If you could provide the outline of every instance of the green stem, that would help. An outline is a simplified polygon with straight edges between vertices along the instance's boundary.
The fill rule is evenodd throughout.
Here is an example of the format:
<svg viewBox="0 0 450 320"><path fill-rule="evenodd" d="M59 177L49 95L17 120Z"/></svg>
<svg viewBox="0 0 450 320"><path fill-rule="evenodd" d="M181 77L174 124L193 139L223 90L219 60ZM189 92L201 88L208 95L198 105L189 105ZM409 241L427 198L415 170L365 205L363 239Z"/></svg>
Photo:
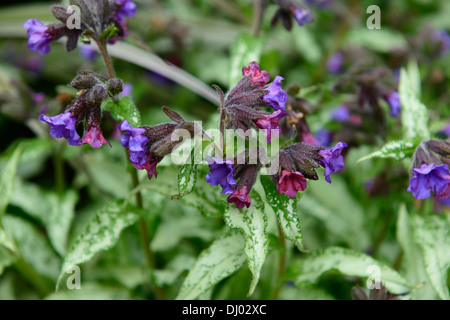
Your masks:
<svg viewBox="0 0 450 320"><path fill-rule="evenodd" d="M33 286L37 290L39 295L43 298L50 294L53 290L49 284L45 282L27 262L21 257L16 257L16 261L15 264L17 269Z"/></svg>
<svg viewBox="0 0 450 320"><path fill-rule="evenodd" d="M115 73L111 59L108 53L107 48L106 41L102 41L96 38L94 38L95 43L96 42L103 59L104 60L107 71L110 78L115 78Z"/></svg>
<svg viewBox="0 0 450 320"><path fill-rule="evenodd" d="M253 15L252 30L252 34L255 38L258 36L261 24L263 11L263 4L262 0L254 0L253 3Z"/></svg>

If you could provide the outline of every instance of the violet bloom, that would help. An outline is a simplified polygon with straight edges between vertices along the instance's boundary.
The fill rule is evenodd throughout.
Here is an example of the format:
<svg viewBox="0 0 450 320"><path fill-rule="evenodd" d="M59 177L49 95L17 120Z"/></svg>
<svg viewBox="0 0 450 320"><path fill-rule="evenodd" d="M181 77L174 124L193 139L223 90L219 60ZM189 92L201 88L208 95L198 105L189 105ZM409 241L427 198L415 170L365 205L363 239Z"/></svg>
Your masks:
<svg viewBox="0 0 450 320"><path fill-rule="evenodd" d="M278 110L282 109L285 110L286 108L285 104L286 104L288 96L286 92L283 91L281 83L281 80L284 80L284 78L280 76L276 76L272 83L264 90L269 90L269 93L264 96L263 99L264 101L268 102L273 109Z"/></svg>
<svg viewBox="0 0 450 320"><path fill-rule="evenodd" d="M293 9L292 12L294 18L297 22L299 26L303 26L305 24L313 21L313 17L310 11L305 9Z"/></svg>
<svg viewBox="0 0 450 320"><path fill-rule="evenodd" d="M232 166L234 161L228 160L223 160L216 156L214 157L207 157L205 160L209 163L210 172L205 176L206 180L210 185L215 186L220 185L223 189L221 193L224 194L232 194L235 190L237 184L233 176L235 170Z"/></svg>
<svg viewBox="0 0 450 320"><path fill-rule="evenodd" d="M102 131L100 127L94 125L94 126L89 127L85 132L83 137L80 142L80 145L87 144L94 148L99 148L104 144L108 144L111 148L111 144L103 137L103 135Z"/></svg>
<svg viewBox="0 0 450 320"><path fill-rule="evenodd" d="M447 124L440 132L441 134L446 136L449 137L450 137L450 124Z"/></svg>
<svg viewBox="0 0 450 320"><path fill-rule="evenodd" d="M129 148L133 152L145 152L147 148L145 145L149 141L149 137L142 135L146 130L143 128L135 128L130 125L126 120L119 124L119 130L124 131L121 136L120 141L123 147Z"/></svg>
<svg viewBox="0 0 450 320"><path fill-rule="evenodd" d="M392 91L385 99L388 104L390 108L390 116L392 117L396 117L401 111L401 105L400 98L398 92L394 91Z"/></svg>
<svg viewBox="0 0 450 320"><path fill-rule="evenodd" d="M125 21L125 17L132 17L135 15L137 8L136 4L132 2L134 1L128 0L117 0L116 2L119 6L119 8L115 15L115 16L120 22Z"/></svg>
<svg viewBox="0 0 450 320"><path fill-rule="evenodd" d="M127 96L131 97L132 95L132 93L133 85L129 83L124 83L122 91L119 95L122 96Z"/></svg>
<svg viewBox="0 0 450 320"><path fill-rule="evenodd" d="M79 52L82 58L88 61L93 62L96 60L98 54L97 52L92 46L88 45L82 45Z"/></svg>
<svg viewBox="0 0 450 320"><path fill-rule="evenodd" d="M318 129L320 130L316 131L315 135L318 141L318 144L316 145L323 146L330 146L332 141L332 134L329 130L322 128L324 129Z"/></svg>
<svg viewBox="0 0 450 320"><path fill-rule="evenodd" d="M443 55L444 55L450 51L450 35L444 30L436 30L433 35L433 40L437 41L435 42L440 42L440 54Z"/></svg>
<svg viewBox="0 0 450 320"><path fill-rule="evenodd" d="M279 180L277 184L277 190L279 194L284 193L287 197L292 198L296 198L298 191L304 191L307 186L307 181L304 177L300 172L290 172L286 170L282 170Z"/></svg>
<svg viewBox="0 0 450 320"><path fill-rule="evenodd" d="M411 192L416 199L422 200L430 197L432 191L436 194L441 194L446 188L449 185L450 181L449 169L447 164L444 164L436 166L432 163L430 164L423 164L418 168L414 168L412 171L414 176L410 178L410 183L407 191Z"/></svg>
<svg viewBox="0 0 450 320"><path fill-rule="evenodd" d="M336 52L330 57L329 58L327 62L327 69L330 73L334 74L338 74L343 71L342 70L344 59L344 55L340 52Z"/></svg>
<svg viewBox="0 0 450 320"><path fill-rule="evenodd" d="M59 138L65 138L71 146L77 146L79 143L80 137L76 131L76 125L78 121L74 116L73 118L71 112L66 112L53 117L49 117L41 114L39 118L41 121L45 122L50 125L50 133L52 137Z"/></svg>
<svg viewBox="0 0 450 320"><path fill-rule="evenodd" d="M23 26L26 30L29 37L28 42L28 48L33 51L42 54L40 55L46 54L50 52L50 44L54 38L47 32L47 26L44 25L35 18L26 21Z"/></svg>
<svg viewBox="0 0 450 320"><path fill-rule="evenodd" d="M325 169L325 174L324 172L325 180L329 183L331 183L330 175L340 170L345 166L343 157L341 154L343 149L349 146L343 142L338 142L333 148L320 150L317 152L323 157L320 161Z"/></svg>
<svg viewBox="0 0 450 320"><path fill-rule="evenodd" d="M331 111L331 119L336 121L339 122L345 122L349 120L350 116L350 112L348 108L346 106L342 105L338 107Z"/></svg>
<svg viewBox="0 0 450 320"><path fill-rule="evenodd" d="M243 76L251 76L252 80L252 85L256 85L257 84L259 88L263 88L270 80L270 76L268 72L263 70L261 71L259 66L258 63L253 61L249 65L249 67L243 67L242 72Z"/></svg>
<svg viewBox="0 0 450 320"><path fill-rule="evenodd" d="M269 115L264 115L265 118L256 120L255 123L259 128L264 129L264 134L266 138L266 143L271 144L272 133L274 133L276 137L278 137L281 129L279 124L278 123L286 114L285 110L280 109L276 111Z"/></svg>
<svg viewBox="0 0 450 320"><path fill-rule="evenodd" d="M242 209L245 205L248 209L251 203L251 200L247 192L247 186L243 186L240 190L235 190L233 194L232 194L227 198L227 202L230 203L234 203L237 209Z"/></svg>

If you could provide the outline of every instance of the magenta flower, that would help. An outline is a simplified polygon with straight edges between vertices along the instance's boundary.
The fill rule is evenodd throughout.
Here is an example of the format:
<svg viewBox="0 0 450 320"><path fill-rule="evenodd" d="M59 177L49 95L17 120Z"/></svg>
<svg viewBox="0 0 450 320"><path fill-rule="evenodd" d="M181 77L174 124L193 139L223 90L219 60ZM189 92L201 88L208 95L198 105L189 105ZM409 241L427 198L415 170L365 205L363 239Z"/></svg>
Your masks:
<svg viewBox="0 0 450 320"><path fill-rule="evenodd" d="M221 193L224 194L232 194L235 190L237 184L233 176L235 170L232 166L234 161L228 160L223 160L216 156L214 157L207 157L205 160L209 163L210 172L205 176L206 180L210 185L215 186L220 185L223 189Z"/></svg>
<svg viewBox="0 0 450 320"><path fill-rule="evenodd" d="M305 9L293 9L292 12L294 18L297 22L299 26L301 26L305 25L305 24L313 21L313 17L310 11Z"/></svg>
<svg viewBox="0 0 450 320"><path fill-rule="evenodd" d="M279 124L277 123L286 115L286 111L282 109L276 111L269 115L265 115L263 119L258 119L254 122L258 127L265 130L264 133L266 140L268 144L271 144L272 133L274 133L275 133L278 137L281 129ZM272 132L272 130L276 131Z"/></svg>
<svg viewBox="0 0 450 320"><path fill-rule="evenodd" d="M257 84L259 88L263 88L270 80L270 76L268 72L263 70L261 71L259 66L257 62L254 61L249 64L249 67L243 67L242 72L243 76L251 76L252 80L252 85L256 85Z"/></svg>
<svg viewBox="0 0 450 320"><path fill-rule="evenodd" d="M108 144L111 148L111 145L103 136L101 128L97 126L94 125L88 128L87 128L81 141L80 140L80 145L87 144L94 148L99 148L104 144Z"/></svg>
<svg viewBox="0 0 450 320"><path fill-rule="evenodd" d="M54 37L47 32L48 27L44 25L36 19L34 18L26 21L23 26L26 30L29 37L28 42L28 48L33 51L42 54L40 55L46 54L50 52L50 44Z"/></svg>
<svg viewBox="0 0 450 320"><path fill-rule="evenodd" d="M414 168L412 171L414 176L410 178L410 183L407 191L411 192L415 198L421 200L430 197L432 190L438 198L443 198L448 197L448 193L447 188L450 182L450 177L448 165L444 164L436 166L432 163L428 164L423 163L419 168Z"/></svg>
<svg viewBox="0 0 450 320"><path fill-rule="evenodd" d="M300 172L290 172L286 170L282 170L277 186L278 193L280 194L284 193L287 197L292 198L296 198L298 191L304 191L307 186L307 181L304 177Z"/></svg>
<svg viewBox="0 0 450 320"><path fill-rule="evenodd" d="M58 138L65 138L71 146L75 146L79 145L80 137L76 131L76 125L78 121L76 117L72 117L72 115L70 112L66 112L53 117L49 117L41 114L39 118L40 120L45 122L50 125L50 133L53 137Z"/></svg>
<svg viewBox="0 0 450 320"><path fill-rule="evenodd" d="M325 174L324 172L325 180L329 183L331 183L330 175L340 170L345 166L343 157L341 154L343 149L349 146L343 142L338 142L333 148L320 150L317 152L324 158L319 160L325 169Z"/></svg>
<svg viewBox="0 0 450 320"><path fill-rule="evenodd" d="M140 152L134 152L130 150L128 150L128 154L130 155L130 162L131 160L133 166L138 170L146 170L148 175L148 179L151 180L154 175L156 179L157 178L157 174L156 167L159 162L161 159L157 157L153 154L152 153Z"/></svg>
<svg viewBox="0 0 450 320"><path fill-rule="evenodd" d="M284 78L280 76L276 76L274 80L265 90L269 90L269 93L264 96L263 99L264 101L268 102L273 109L278 110L282 109L285 110L286 108L285 104L286 104L288 96L286 92L283 91L281 83L281 80L284 80Z"/></svg>
<svg viewBox="0 0 450 320"><path fill-rule="evenodd" d="M234 203L237 209L242 209L245 205L248 209L251 203L251 200L247 192L247 186L243 186L240 190L235 190L233 194L232 194L227 198L227 202L230 203Z"/></svg>
<svg viewBox="0 0 450 320"><path fill-rule="evenodd" d="M392 91L385 99L388 104L390 108L390 116L392 117L396 117L401 111L401 104L398 92L394 91Z"/></svg>

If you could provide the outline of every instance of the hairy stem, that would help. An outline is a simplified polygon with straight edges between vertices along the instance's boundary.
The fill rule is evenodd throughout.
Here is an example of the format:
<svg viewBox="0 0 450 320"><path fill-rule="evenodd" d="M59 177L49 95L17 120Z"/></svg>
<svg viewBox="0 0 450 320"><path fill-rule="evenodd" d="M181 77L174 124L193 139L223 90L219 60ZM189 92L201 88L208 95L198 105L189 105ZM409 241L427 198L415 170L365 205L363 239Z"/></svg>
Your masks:
<svg viewBox="0 0 450 320"><path fill-rule="evenodd" d="M261 24L263 11L263 0L254 0L253 3L253 15L252 30L252 34L254 37L258 36Z"/></svg>
<svg viewBox="0 0 450 320"><path fill-rule="evenodd" d="M110 57L108 53L107 48L106 41L100 41L99 39L95 38L94 39L94 40L97 44L99 50L105 63L106 68L109 76L111 78L115 78L115 73L113 65Z"/></svg>

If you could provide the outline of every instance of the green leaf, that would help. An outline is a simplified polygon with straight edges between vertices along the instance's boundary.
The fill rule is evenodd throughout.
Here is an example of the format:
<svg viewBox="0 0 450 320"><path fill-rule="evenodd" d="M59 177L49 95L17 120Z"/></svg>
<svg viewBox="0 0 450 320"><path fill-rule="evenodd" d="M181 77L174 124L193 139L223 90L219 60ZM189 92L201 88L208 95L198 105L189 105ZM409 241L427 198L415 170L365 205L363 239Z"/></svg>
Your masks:
<svg viewBox="0 0 450 320"><path fill-rule="evenodd" d="M398 294L408 292L411 288L407 280L395 270L365 254L351 250L339 247L332 247L324 250L315 251L303 259L298 260L290 266L287 272L289 276L294 277L294 282L299 286L309 285L317 282L321 275L330 270L336 270L347 276L354 276L366 278L371 276L373 271L371 271L371 267L379 267L380 280L391 293Z"/></svg>
<svg viewBox="0 0 450 320"><path fill-rule="evenodd" d="M273 181L266 175L261 175L261 181L268 201L277 216L280 227L286 239L293 241L300 251L305 252L303 241L303 236L299 218L297 214L297 198L289 198L284 194L279 194Z"/></svg>
<svg viewBox="0 0 450 320"><path fill-rule="evenodd" d="M424 218L416 215L412 220L414 227L414 238L416 243L421 247L426 271L432 286L441 299L448 300L450 299L448 284L448 270L450 266L450 223L445 217L435 216L429 216Z"/></svg>
<svg viewBox="0 0 450 320"><path fill-rule="evenodd" d="M13 186L17 168L19 157L22 152L22 148L19 146L14 152L11 157L5 165L1 170L0 175L0 221L8 205L13 192Z"/></svg>
<svg viewBox="0 0 450 320"><path fill-rule="evenodd" d="M72 221L75 215L75 206L79 197L76 192L72 190L69 190L61 195L54 193L49 194L48 198L50 205L50 209L46 218L46 226L49 238L52 245L58 253L62 256L66 255L68 237Z"/></svg>
<svg viewBox="0 0 450 320"><path fill-rule="evenodd" d="M368 49L384 53L389 53L392 49L407 46L407 42L405 38L402 34L391 29L385 28L383 25L383 28L378 30L372 30L364 28L356 28L351 30L347 35L347 42L351 44L363 46Z"/></svg>
<svg viewBox="0 0 450 320"><path fill-rule="evenodd" d="M242 267L245 262L246 258L242 249L244 244L241 234L233 234L214 241L210 247L202 252L198 258L196 263L187 276L176 299L179 300L190 300L195 299L207 291L223 279L227 277Z"/></svg>
<svg viewBox="0 0 450 320"><path fill-rule="evenodd" d="M5 230L10 238L14 241L17 251L24 260L38 273L50 279L54 280L57 276L61 261L51 247L44 235L40 232L31 224L20 218L14 217L9 215L5 215L2 222Z"/></svg>
<svg viewBox="0 0 450 320"><path fill-rule="evenodd" d="M75 205L78 198L77 193L73 190L68 190L60 195L56 192L44 191L38 185L17 180L15 186L13 195L10 203L20 208L26 213L43 224L47 230L51 244L60 255L64 256L66 252L67 240L71 224L75 214Z"/></svg>
<svg viewBox="0 0 450 320"><path fill-rule="evenodd" d="M249 65L249 63L255 61L259 63L265 41L265 37L254 37L244 33L241 33L236 39L231 48L230 68L229 79L229 88L232 88L242 77L242 68Z"/></svg>
<svg viewBox="0 0 450 320"><path fill-rule="evenodd" d="M428 126L428 111L425 105L420 102L420 75L417 63L413 62L410 62L407 70L403 68L401 71L401 75L399 89L399 94L402 107L401 115L403 132L404 139L411 139L426 140L430 139L430 134Z"/></svg>
<svg viewBox="0 0 450 320"><path fill-rule="evenodd" d="M172 197L172 199L177 199L177 200L182 198L193 191L196 185L198 173L197 175L198 164L195 160L195 156L196 148L193 148L191 153L190 160L180 168L177 178L178 184L178 191L179 191L178 195Z"/></svg>
<svg viewBox="0 0 450 320"><path fill-rule="evenodd" d="M0 277L3 273L5 268L9 266L13 263L14 259L13 255L8 252L7 249L4 248L0 246Z"/></svg>
<svg viewBox="0 0 450 320"><path fill-rule="evenodd" d="M139 111L135 105L131 97L126 96L122 97L116 102L111 98L107 99L103 102L102 109L110 111L112 116L117 122L121 122L127 120L131 126L135 127L139 127L141 124L141 117Z"/></svg>
<svg viewBox="0 0 450 320"><path fill-rule="evenodd" d="M245 240L245 246L244 250L247 257L249 269L252 273L253 277L248 294L249 297L254 292L260 277L260 272L266 258L268 250L267 219L264 208L264 204L260 196L256 191L252 190L250 196L252 200L252 204L248 209L246 208L240 210L230 205L225 215L225 221L230 228L242 230Z"/></svg>
<svg viewBox="0 0 450 320"><path fill-rule="evenodd" d="M428 300L433 300L437 297L430 283L429 283L425 269L424 261L422 257L421 249L415 241L413 233L414 233L413 226L411 219L406 210L406 207L403 203L400 208L397 223L397 228L396 232L397 236L397 240L401 247L403 255L401 269L404 273L406 278L414 287L411 291L410 296L415 300L425 299Z"/></svg>
<svg viewBox="0 0 450 320"><path fill-rule="evenodd" d="M413 154L417 146L420 141L412 139L408 140L390 141L378 151L372 153L358 160L357 163L373 158L393 158L397 160L401 160Z"/></svg>
<svg viewBox="0 0 450 320"><path fill-rule="evenodd" d="M75 265L78 265L88 261L93 258L95 254L101 251L105 251L115 246L123 229L135 223L138 219L139 215L133 212L132 207L122 208L122 200L117 200L98 211L96 215L88 224L85 229L77 238L72 245L63 263L58 281L58 285L68 269Z"/></svg>

